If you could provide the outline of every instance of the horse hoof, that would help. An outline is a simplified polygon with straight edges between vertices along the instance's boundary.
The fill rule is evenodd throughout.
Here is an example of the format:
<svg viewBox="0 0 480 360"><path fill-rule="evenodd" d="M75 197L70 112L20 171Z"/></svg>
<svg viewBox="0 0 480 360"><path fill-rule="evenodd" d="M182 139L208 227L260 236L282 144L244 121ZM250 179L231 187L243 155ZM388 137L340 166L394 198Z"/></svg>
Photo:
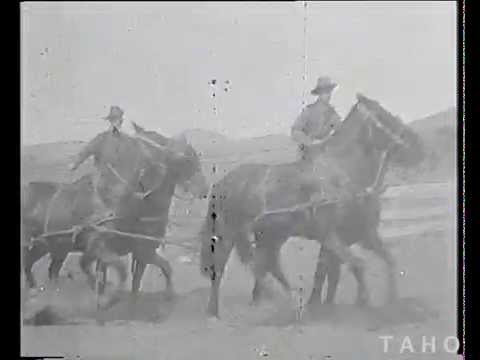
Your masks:
<svg viewBox="0 0 480 360"><path fill-rule="evenodd" d="M121 298L120 295L115 295L108 301L107 306L107 308L110 308L115 305L121 302Z"/></svg>
<svg viewBox="0 0 480 360"><path fill-rule="evenodd" d="M314 297L310 297L310 298L307 302L307 306L314 307L322 305L322 301L321 297L317 296L312 296ZM327 303L326 301L325 303Z"/></svg>
<svg viewBox="0 0 480 360"><path fill-rule="evenodd" d="M388 294L386 303L388 304L392 304L398 302L398 300L399 298L397 293L390 293L392 294Z"/></svg>
<svg viewBox="0 0 480 360"><path fill-rule="evenodd" d="M260 299L251 299L248 305L251 307L256 307L260 305Z"/></svg>
<svg viewBox="0 0 480 360"><path fill-rule="evenodd" d="M206 312L209 319L212 318L212 319L215 318L219 319L219 316L218 307L212 304L208 304L208 306Z"/></svg>
<svg viewBox="0 0 480 360"><path fill-rule="evenodd" d="M352 260L351 264L351 268L354 269L361 271L364 271L366 267L366 264L364 259L357 257L356 257Z"/></svg>
<svg viewBox="0 0 480 360"><path fill-rule="evenodd" d="M170 301L174 300L176 296L176 292L172 289L166 289L164 298L166 299L164 300Z"/></svg>
<svg viewBox="0 0 480 360"><path fill-rule="evenodd" d="M367 294L366 296L365 294L363 295L359 295L357 298L355 303L357 306L364 307L368 306L369 302L369 298Z"/></svg>
<svg viewBox="0 0 480 360"><path fill-rule="evenodd" d="M97 316L96 323L97 325L101 326L105 326L105 320L101 318L98 318Z"/></svg>
<svg viewBox="0 0 480 360"><path fill-rule="evenodd" d="M207 328L212 329L221 330L225 330L225 328L226 324L217 316L211 315L207 317L206 322Z"/></svg>

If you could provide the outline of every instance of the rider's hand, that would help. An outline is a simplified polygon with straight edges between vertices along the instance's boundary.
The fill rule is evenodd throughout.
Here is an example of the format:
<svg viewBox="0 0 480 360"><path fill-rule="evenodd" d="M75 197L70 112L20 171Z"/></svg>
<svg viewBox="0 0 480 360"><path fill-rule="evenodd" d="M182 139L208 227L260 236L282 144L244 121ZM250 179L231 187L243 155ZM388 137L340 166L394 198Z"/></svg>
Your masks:
<svg viewBox="0 0 480 360"><path fill-rule="evenodd" d="M302 131L296 130L295 129L292 133L292 138L298 143L306 146L310 146L312 143L312 139L308 136Z"/></svg>
<svg viewBox="0 0 480 360"><path fill-rule="evenodd" d="M74 163L73 163L69 165L69 171L73 171L72 172L76 170L78 166Z"/></svg>
<svg viewBox="0 0 480 360"><path fill-rule="evenodd" d="M311 146L320 147L322 147L322 145L325 145L326 141L325 143L324 139L320 140L316 140L311 143Z"/></svg>
<svg viewBox="0 0 480 360"><path fill-rule="evenodd" d="M134 192L133 195L134 198L138 200L144 200L145 198L145 194L147 193L139 192Z"/></svg>
<svg viewBox="0 0 480 360"><path fill-rule="evenodd" d="M319 192L315 192L310 198L310 201L315 203L317 202L321 202L325 200L325 196L324 194Z"/></svg>

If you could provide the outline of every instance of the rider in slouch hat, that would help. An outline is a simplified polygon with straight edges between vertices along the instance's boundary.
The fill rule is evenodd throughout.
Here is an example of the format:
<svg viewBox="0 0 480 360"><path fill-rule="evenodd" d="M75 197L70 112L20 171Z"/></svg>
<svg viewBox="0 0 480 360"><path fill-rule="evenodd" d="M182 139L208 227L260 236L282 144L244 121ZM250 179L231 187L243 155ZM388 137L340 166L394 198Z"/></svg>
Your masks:
<svg viewBox="0 0 480 360"><path fill-rule="evenodd" d="M308 157L308 149L313 145L319 145L325 142L331 133L336 130L341 123L341 118L330 103L333 90L338 86L328 77L319 77L316 86L311 92L312 95L318 96L318 99L313 103L306 106L291 128L291 138L299 144L302 159Z"/></svg>
<svg viewBox="0 0 480 360"><path fill-rule="evenodd" d="M119 136L121 127L123 123L123 119L124 111L118 106L110 106L110 111L108 115L101 118L109 121L111 125L109 130L101 133L91 140L77 156L75 160L70 167L70 171L75 171L79 166L91 156L95 156L95 162L97 163L99 159L97 159L98 155L102 149L102 145L104 144L108 137L115 136Z"/></svg>

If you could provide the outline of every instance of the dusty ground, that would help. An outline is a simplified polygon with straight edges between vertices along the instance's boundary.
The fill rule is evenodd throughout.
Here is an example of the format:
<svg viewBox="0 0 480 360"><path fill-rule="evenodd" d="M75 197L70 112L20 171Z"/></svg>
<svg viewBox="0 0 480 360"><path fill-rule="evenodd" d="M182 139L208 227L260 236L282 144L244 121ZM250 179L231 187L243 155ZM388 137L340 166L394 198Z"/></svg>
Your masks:
<svg viewBox="0 0 480 360"><path fill-rule="evenodd" d="M242 359L350 359L354 360L423 359L457 359L456 355L447 354L443 349L443 338L456 334L455 318L456 314L456 271L455 189L453 184L426 184L392 188L386 193L382 215L383 221L381 231L398 262L398 276L401 298L397 303L383 307L384 276L381 262L365 252L357 250L369 260L368 283L372 292L373 308L359 309L352 305L356 285L350 273L344 268L335 306L319 306L299 314L297 305L275 288L276 300L256 307L249 306L252 277L234 256L229 263L222 290L221 321L206 319L205 310L208 293L208 282L199 275L195 257L173 247L167 248L166 255L172 262L177 296L169 301L162 292L164 283L159 271L149 268L142 285L144 293L135 306L130 305L126 294L117 305L101 315L104 325L99 325L94 321L95 295L87 288L77 268L77 256L72 255L61 274L73 274L73 280L63 276L58 284L47 286L45 291L33 298L24 292L24 319L37 314L36 322L49 321L57 324L49 326L24 325L22 331L22 355L61 355L78 359ZM318 248L318 244L293 238L283 249L282 260L291 282L296 289L305 288L305 298L310 291ZM191 238L198 228L201 214L205 204L197 204L187 209L179 203L171 217L182 226L172 228L172 238ZM422 336L436 336L437 353L428 355L421 352ZM47 258L35 268L37 279L45 281ZM400 354L401 342L409 335L416 353L407 350ZM383 352L382 335L394 336L388 353ZM52 320L49 308L58 318ZM193 262L185 262L184 254ZM302 295L297 292L296 302Z"/></svg>

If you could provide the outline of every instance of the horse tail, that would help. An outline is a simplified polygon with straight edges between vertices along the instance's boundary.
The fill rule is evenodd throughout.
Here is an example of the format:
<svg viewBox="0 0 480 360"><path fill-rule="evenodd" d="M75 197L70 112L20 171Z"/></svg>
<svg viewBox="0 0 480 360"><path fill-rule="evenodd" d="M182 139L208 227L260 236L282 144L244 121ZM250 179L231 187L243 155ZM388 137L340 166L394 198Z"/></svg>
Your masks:
<svg viewBox="0 0 480 360"><path fill-rule="evenodd" d="M251 217L243 211L238 206L242 200L235 199L232 197L226 199L213 192L209 197L208 210L200 232L200 236L203 252L201 257L210 257L211 244L216 242L217 240L231 242L242 264L246 264L250 262L252 258L252 248L250 240L250 233L248 225L251 221Z"/></svg>
<svg viewBox="0 0 480 360"><path fill-rule="evenodd" d="M235 248L239 259L242 264L247 264L251 262L253 258L253 254L252 243L250 240L250 232L247 226L243 226L242 229L235 234L233 239Z"/></svg>

